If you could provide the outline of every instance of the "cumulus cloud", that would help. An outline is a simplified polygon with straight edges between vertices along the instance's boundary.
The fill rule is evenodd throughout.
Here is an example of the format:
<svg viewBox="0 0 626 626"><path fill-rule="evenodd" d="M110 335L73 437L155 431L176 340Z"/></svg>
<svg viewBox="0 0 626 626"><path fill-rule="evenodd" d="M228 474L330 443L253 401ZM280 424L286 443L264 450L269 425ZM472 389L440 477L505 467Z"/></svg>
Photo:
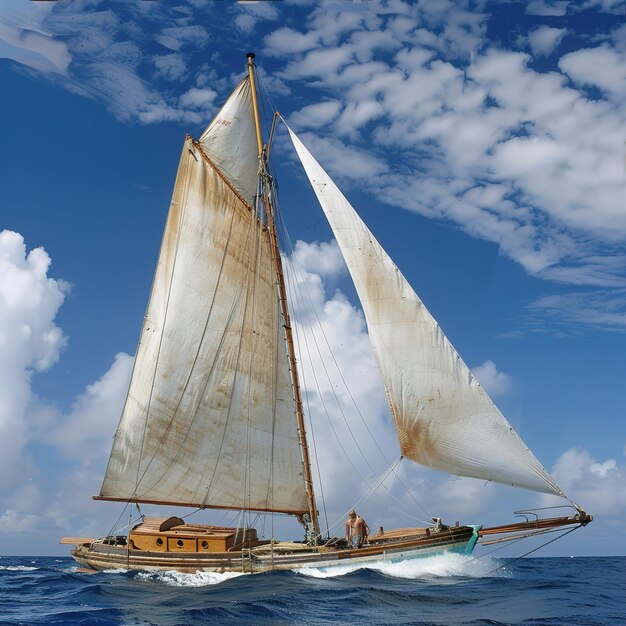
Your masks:
<svg viewBox="0 0 626 626"><path fill-rule="evenodd" d="M0 439L3 443L0 458L0 496L4 510L0 518L0 533L9 535L28 533L49 526L51 520L69 520L79 515L82 505L74 501L75 492L67 491L67 497L57 508L64 511L63 516L52 507L59 486L67 479L61 478L59 484L55 484L55 471L49 476L42 472L41 460L53 458L56 465L74 476L72 488L82 483L86 492L97 489L127 388L133 359L126 354L118 354L108 372L76 398L68 415L36 397L32 385L33 376L48 370L57 362L67 341L66 335L54 322L70 286L65 281L50 276L51 259L42 247L28 250L23 237L18 233L6 230L0 233ZM94 480L93 465L98 465L98 478Z"/></svg>
<svg viewBox="0 0 626 626"><path fill-rule="evenodd" d="M297 356L301 369L301 383L306 392L305 411L310 421L310 445L315 449L324 492L324 497L331 521L341 519L346 509L355 504L347 494L368 492L368 488L399 454L379 374L371 349L362 312L354 307L339 290L327 295L326 282L346 270L336 243L310 243L298 242L292 256L286 259L286 265L290 303L295 322Z"/></svg>
<svg viewBox="0 0 626 626"><path fill-rule="evenodd" d="M532 52L535 57L542 56L547 56L551 54L561 41L568 29L560 28L555 28L543 25L530 32L528 36L529 42Z"/></svg>
<svg viewBox="0 0 626 626"><path fill-rule="evenodd" d="M290 116L290 121L295 125L302 128L320 128L332 122L338 115L342 105L340 101L336 100L332 100L304 106L301 110L294 113Z"/></svg>
<svg viewBox="0 0 626 626"><path fill-rule="evenodd" d="M109 452L113 436L122 411L134 359L125 353L118 353L108 371L99 379L88 387L74 402L70 412L55 429L49 440L67 457L83 459L88 458L106 458Z"/></svg>
<svg viewBox="0 0 626 626"><path fill-rule="evenodd" d="M0 232L0 436L4 451L0 458L0 484L9 485L25 471L28 460L22 455L27 435L25 416L30 396L32 374L47 370L56 362L67 340L60 328L54 323L54 319L69 289L69 285L61 280L55 280L47 275L51 259L43 248L35 248L27 252L23 237L18 233L7 230Z"/></svg>
<svg viewBox="0 0 626 626"><path fill-rule="evenodd" d="M211 89L205 88L201 89L193 87L180 96L179 102L182 107L189 108L204 109L213 105L213 103L217 95L216 92Z"/></svg>
<svg viewBox="0 0 626 626"><path fill-rule="evenodd" d="M582 448L571 448L560 456L553 468L552 474L557 482L569 497L583 505L590 511L597 515L601 515L607 518L616 518L623 515L626 510L626 491L623 487L626 476L626 465L620 464L614 459L610 458L605 461L598 461L586 450Z"/></svg>
<svg viewBox="0 0 626 626"><path fill-rule="evenodd" d="M624 61L624 54L604 45L599 47L572 52L562 57L559 63L559 67L570 76L572 80L582 85L591 85L619 98L626 96L626 67Z"/></svg>
<svg viewBox="0 0 626 626"><path fill-rule="evenodd" d="M512 380L510 375L503 372L498 372L496 365L493 361L489 360L479 366L472 368L472 372L489 395L494 397L503 396L510 392L512 388Z"/></svg>
<svg viewBox="0 0 626 626"><path fill-rule="evenodd" d="M266 53L276 56L284 54L291 54L306 51L319 46L318 35L315 33L302 33L287 27L283 27L274 31L267 36L264 41Z"/></svg>

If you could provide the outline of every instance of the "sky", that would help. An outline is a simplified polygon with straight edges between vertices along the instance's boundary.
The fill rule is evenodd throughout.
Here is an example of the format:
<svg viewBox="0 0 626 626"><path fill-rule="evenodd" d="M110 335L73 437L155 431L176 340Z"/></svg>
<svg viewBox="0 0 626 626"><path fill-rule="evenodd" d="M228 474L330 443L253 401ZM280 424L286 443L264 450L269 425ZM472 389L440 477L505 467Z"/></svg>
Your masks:
<svg viewBox="0 0 626 626"><path fill-rule="evenodd" d="M275 106L337 183L397 264L492 398L569 497L594 515L594 523L545 548L543 555L626 555L626 366L626 29L623 0L430 1L265 1L109 2L94 0L47 2L4 0L0 5L0 181L0 554L68 554L59 536L102 536L115 523L123 506L91 500L98 493L127 388L184 136L198 137L245 71L245 52L255 51L265 119ZM293 283L306 284L307 301L291 301L305 339L321 326L325 340L312 344L313 363L336 362L338 368L313 383L312 366L303 360L307 403L330 525L336 523L399 454L361 311L338 250L281 128L274 151L281 210L294 248L283 251ZM547 496L446 475L402 461L392 493L358 503L371 526L411 525L426 513L465 523L505 524L517 509L554 504ZM287 533L300 534L298 525L282 519ZM323 408L330 395L337 406Z"/></svg>

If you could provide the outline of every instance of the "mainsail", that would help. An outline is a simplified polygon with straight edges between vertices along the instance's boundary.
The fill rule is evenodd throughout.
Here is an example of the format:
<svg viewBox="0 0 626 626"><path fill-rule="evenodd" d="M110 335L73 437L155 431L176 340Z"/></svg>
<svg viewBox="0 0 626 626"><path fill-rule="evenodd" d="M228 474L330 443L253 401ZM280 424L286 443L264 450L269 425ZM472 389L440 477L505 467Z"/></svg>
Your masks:
<svg viewBox="0 0 626 626"><path fill-rule="evenodd" d="M241 83L197 143L188 137L185 141L147 312L145 317L126 404L117 431L100 497L106 499L295 513L307 512L307 505L289 369L276 290L276 279L268 230L251 206L258 181L258 158L248 78Z"/></svg>
<svg viewBox="0 0 626 626"><path fill-rule="evenodd" d="M330 224L348 267L365 313L371 344L383 379L396 429L402 455L418 463L454 474L493 481L565 497L563 493L490 399L396 266L331 179L290 128L290 135L310 182Z"/></svg>

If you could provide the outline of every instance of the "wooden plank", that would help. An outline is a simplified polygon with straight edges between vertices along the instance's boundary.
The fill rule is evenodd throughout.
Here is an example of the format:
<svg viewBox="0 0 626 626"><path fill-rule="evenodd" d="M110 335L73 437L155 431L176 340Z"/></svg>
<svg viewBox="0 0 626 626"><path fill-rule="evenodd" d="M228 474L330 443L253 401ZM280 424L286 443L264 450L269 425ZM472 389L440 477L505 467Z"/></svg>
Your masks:
<svg viewBox="0 0 626 626"><path fill-rule="evenodd" d="M85 543L92 543L97 539L92 538L70 537L62 537L60 540L60 544L64 544L77 545Z"/></svg>

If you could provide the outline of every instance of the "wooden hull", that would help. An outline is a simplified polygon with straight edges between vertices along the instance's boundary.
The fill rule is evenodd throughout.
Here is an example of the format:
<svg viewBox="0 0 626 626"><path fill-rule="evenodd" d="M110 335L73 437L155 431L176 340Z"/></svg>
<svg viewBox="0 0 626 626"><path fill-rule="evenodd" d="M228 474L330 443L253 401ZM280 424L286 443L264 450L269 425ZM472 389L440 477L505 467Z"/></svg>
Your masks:
<svg viewBox="0 0 626 626"><path fill-rule="evenodd" d="M107 545L98 541L77 545L71 554L80 564L99 570L123 568L129 570L170 570L189 573L204 571L210 572L259 573L275 570L289 570L303 568L314 568L330 571L335 568L349 566L366 566L370 563L383 561L389 563L449 553L470 554L476 543L480 526L466 526L446 529L429 535L417 534L381 541L373 539L372 543L358 549L342 549L321 547L311 548L303 545L285 544L268 545L256 549L221 552L157 552L133 549L126 546Z"/></svg>

